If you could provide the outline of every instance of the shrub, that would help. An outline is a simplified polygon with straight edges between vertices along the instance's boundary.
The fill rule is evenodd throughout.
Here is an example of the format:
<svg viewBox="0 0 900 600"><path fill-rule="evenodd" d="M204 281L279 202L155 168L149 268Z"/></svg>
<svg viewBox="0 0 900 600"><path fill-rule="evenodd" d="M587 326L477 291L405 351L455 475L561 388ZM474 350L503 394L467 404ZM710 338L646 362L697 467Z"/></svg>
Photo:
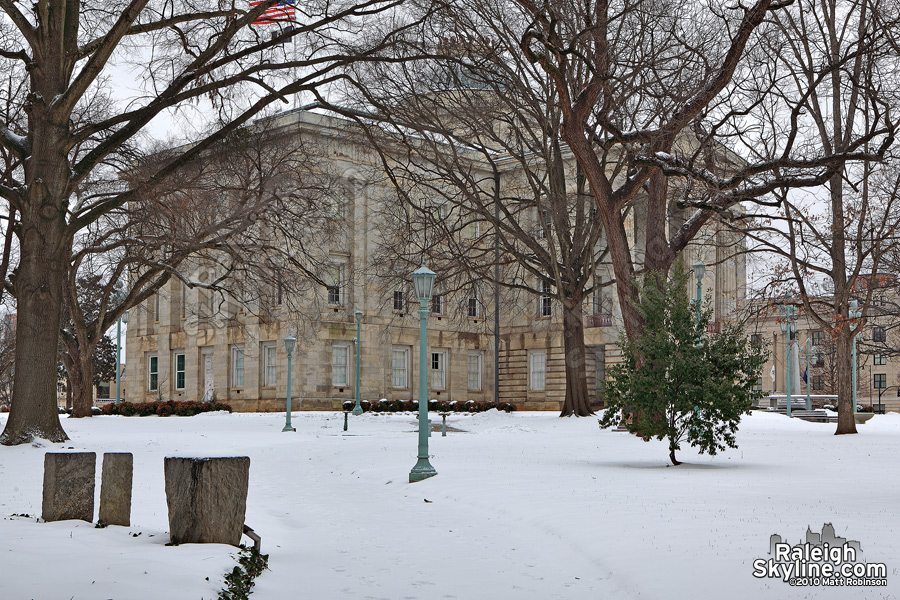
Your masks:
<svg viewBox="0 0 900 600"><path fill-rule="evenodd" d="M134 416L146 416L157 415L162 417L171 416L193 416L202 412L221 411L233 412L229 405L217 402L182 402L170 400L159 402L136 403L127 402L106 404L102 409L102 414L107 415Z"/></svg>
<svg viewBox="0 0 900 600"><path fill-rule="evenodd" d="M247 548L242 545L238 558L239 566L235 566L224 578L226 586L219 594L219 600L248 600L257 578L267 569L268 555L259 553L255 548Z"/></svg>
<svg viewBox="0 0 900 600"><path fill-rule="evenodd" d="M707 326L712 314L709 309L698 311L685 292L688 276L682 265L678 264L670 281L653 273L640 292L640 300L636 308L646 324L641 335L630 338L620 335L623 361L606 370L608 379L603 382L603 394L609 405L600 422L602 428L620 425L648 441L652 438L668 440L670 460L674 466L680 464L675 454L683 442L711 455L727 448L737 448L735 437L741 418L764 393L753 389L767 357L763 349L751 344L739 324L727 327L717 334L709 334Z"/></svg>
<svg viewBox="0 0 900 600"><path fill-rule="evenodd" d="M468 401L464 403L454 401L450 402L441 400L428 400L428 410L432 412L455 412L459 413L466 412L471 413L482 412L494 409L509 413L516 410L515 404L507 403L485 402ZM364 412L386 413L397 412L418 412L418 400L394 400L382 399L371 402L365 401L360 402ZM343 403L343 410L351 410L355 405L355 401L347 401Z"/></svg>

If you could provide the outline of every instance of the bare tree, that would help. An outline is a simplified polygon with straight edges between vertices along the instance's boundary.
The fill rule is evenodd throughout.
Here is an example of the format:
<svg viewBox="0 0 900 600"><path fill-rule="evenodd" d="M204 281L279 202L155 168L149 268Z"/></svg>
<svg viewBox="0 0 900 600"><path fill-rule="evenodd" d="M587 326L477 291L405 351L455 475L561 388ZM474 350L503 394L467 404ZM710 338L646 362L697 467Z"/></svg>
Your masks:
<svg viewBox="0 0 900 600"><path fill-rule="evenodd" d="M805 126L795 118L805 110L802 90L793 96L781 94L776 84L782 82L777 49L768 45L780 31L772 19L785 14L787 3L764 0L732 7L674 2L591 2L577 6L522 0L518 3L531 17L531 25L523 38L522 51L549 74L558 93L563 119L562 136L569 145L590 184L607 237L626 329L630 336L639 333L643 326L634 308L636 268L624 226L623 211L645 193L648 207L639 217L646 237L642 255L644 272L667 272L674 259L710 220L748 199L773 203L768 196L776 190L821 185L837 174L847 161L878 157L892 140L893 125L882 112L873 115L864 131L855 130L843 146L814 146L797 140ZM758 119L774 109L780 121L776 145L746 139L759 131ZM673 190L682 196L679 205L691 210L684 214L670 206ZM829 75L842 67L844 62L827 64L823 73ZM879 138L886 142L867 152L866 143ZM811 82L818 86L825 75L817 68ZM728 148L749 154L743 158ZM860 80L860 87L873 88Z"/></svg>
<svg viewBox="0 0 900 600"><path fill-rule="evenodd" d="M131 172L132 186L140 190L126 208L108 214L83 233L71 261L65 289L69 318L61 330L65 364L73 395L73 416L90 416L97 344L102 342L106 332L126 310L146 302L159 303L158 295L169 295L165 290L177 290L179 304L187 314L187 291L202 288L206 302L191 318L209 318L217 314L226 317L240 311L264 313L273 305L265 299L276 293L286 299L284 304L293 308L311 281L321 284L322 246L335 232L339 222L332 209L336 183L323 159L324 150L275 116L230 134L188 166L152 186L137 181L146 175L145 167ZM144 164L167 161L170 151L162 151L146 158ZM102 194L105 188L97 184L91 193Z"/></svg>
<svg viewBox="0 0 900 600"><path fill-rule="evenodd" d="M865 0L832 1L824 3L798 2L775 15L772 35L766 38L766 48L778 58L764 77L768 96L754 116L758 118L756 130L742 135L759 160L779 162L779 155L787 157L792 145L806 154L835 157L815 178L822 192L801 193L784 184L772 189L780 208L757 215L758 229L748 235L764 250L784 259L781 277L798 294L795 298L812 320L830 334L834 342L835 390L839 398L837 434L857 433L851 403L852 390L851 339L864 328L871 312L874 287L860 286L862 276L879 273L884 257L896 247L900 215L898 208L900 180L896 175L896 158L887 153L895 134L890 111L897 105L896 74L898 20L896 3ZM860 319L849 315L850 301L856 298L864 314Z"/></svg>
<svg viewBox="0 0 900 600"><path fill-rule="evenodd" d="M382 220L389 224L377 264L393 283L407 274L425 256L429 266L438 272L440 293L465 299L459 314L475 318L488 306L487 300L497 285L503 288L502 312L537 327L559 307L562 313L566 387L561 416L592 414L587 387L583 306L599 282L598 271L605 256L600 222L592 217L593 200L560 136L561 116L552 87L542 71L508 50L518 44L515 21L496 3L486 3L479 12L452 7L431 13L434 27L431 38L419 40L422 59L398 64L359 65L345 104L369 107L370 114L352 113L378 151L383 172L396 191L398 203L385 202Z"/></svg>
<svg viewBox="0 0 900 600"><path fill-rule="evenodd" d="M119 190L78 201L75 197L80 185L164 112L206 102L218 111L222 124L156 166L154 172L141 179L141 186L150 189L208 151L273 102L286 101L285 96L327 85L349 61L376 59L392 41L400 17L386 12L400 3L393 0L363 0L335 5L328 1L297 4L297 22L273 36L252 24L275 0L265 0L250 10L209 0L170 3L153 0L132 0L122 5L98 7L74 0L42 0L27 7L12 0L0 0L4 20L0 27L0 59L4 68L19 74L25 83L24 93L6 98L18 106L1 111L6 120L0 123L0 148L9 166L0 194L15 214L14 233L18 239L19 259L12 285L18 311L17 358L12 410L0 443L19 444L37 435L56 441L66 440L55 409L55 356L46 349L56 347L68 273L76 237L93 224L137 199L138 189L122 181ZM79 121L72 117L98 94L112 96L107 75L114 66L130 60L139 71L147 96L120 105L113 115ZM291 39L300 50L290 57L276 49Z"/></svg>

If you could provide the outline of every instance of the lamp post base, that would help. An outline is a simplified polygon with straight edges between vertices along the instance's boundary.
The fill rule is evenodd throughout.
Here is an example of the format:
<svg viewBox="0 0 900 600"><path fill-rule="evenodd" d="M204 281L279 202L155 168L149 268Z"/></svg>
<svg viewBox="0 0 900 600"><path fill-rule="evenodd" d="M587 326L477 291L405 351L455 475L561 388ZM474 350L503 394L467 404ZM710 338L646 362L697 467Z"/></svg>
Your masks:
<svg viewBox="0 0 900 600"><path fill-rule="evenodd" d="M355 416L360 416L363 412L361 405L358 402L352 410L352 414Z"/></svg>
<svg viewBox="0 0 900 600"><path fill-rule="evenodd" d="M411 483L420 481L437 475L437 473L430 463L427 458L419 458L416 464L409 473L409 482Z"/></svg>
<svg viewBox="0 0 900 600"><path fill-rule="evenodd" d="M295 428L289 425L285 425L285 426L282 430L282 432L286 432L291 431L295 432L296 430Z"/></svg>

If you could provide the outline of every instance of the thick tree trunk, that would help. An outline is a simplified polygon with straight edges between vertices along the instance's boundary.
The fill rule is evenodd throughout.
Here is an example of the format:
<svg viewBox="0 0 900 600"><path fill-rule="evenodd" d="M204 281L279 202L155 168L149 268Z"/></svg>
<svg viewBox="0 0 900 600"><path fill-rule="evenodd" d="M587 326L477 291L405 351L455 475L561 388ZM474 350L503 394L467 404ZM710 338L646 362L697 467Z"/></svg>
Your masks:
<svg viewBox="0 0 900 600"><path fill-rule="evenodd" d="M17 303L16 359L11 411L0 443L7 445L26 443L38 436L58 443L69 438L60 425L57 402L57 355L63 305L64 285L72 249L72 238L66 222L71 176L67 152L69 115L56 115L49 102L65 90L70 73L70 61L54 61L55 55L40 58L35 68L31 70L33 103L28 111L31 147L31 155L24 166L25 192L20 209L21 219L18 231L20 259L13 281ZM38 31L51 36L61 33L50 27L45 31L42 26Z"/></svg>
<svg viewBox="0 0 900 600"><path fill-rule="evenodd" d="M644 269L647 274L655 272L661 275L663 279L658 283L663 284L676 255L670 248L666 233L668 221L668 180L662 172L658 170L651 175L648 183L647 208L645 219ZM648 281L645 274L644 282Z"/></svg>
<svg viewBox="0 0 900 600"><path fill-rule="evenodd" d="M838 399L838 419L836 435L857 433L855 418L852 405L852 342L849 334L837 335L835 343L836 383Z"/></svg>
<svg viewBox="0 0 900 600"><path fill-rule="evenodd" d="M83 352L76 348L69 350L69 359L65 362L72 390L73 402L73 408L72 417L92 417L94 367L92 358L93 352Z"/></svg>
<svg viewBox="0 0 900 600"><path fill-rule="evenodd" d="M588 394L586 370L586 356L582 303L581 298L563 301L563 330L565 357L566 392L564 402L560 416L588 416L594 414L591 409Z"/></svg>
<svg viewBox="0 0 900 600"><path fill-rule="evenodd" d="M67 239L63 215L48 204L43 204L43 208L31 214L23 211L20 260L14 283L17 301L16 362L11 410L5 429L0 437L0 444L11 445L30 442L35 436L58 442L68 439L60 424L57 403L57 354L59 330L61 320L63 284L71 246Z"/></svg>

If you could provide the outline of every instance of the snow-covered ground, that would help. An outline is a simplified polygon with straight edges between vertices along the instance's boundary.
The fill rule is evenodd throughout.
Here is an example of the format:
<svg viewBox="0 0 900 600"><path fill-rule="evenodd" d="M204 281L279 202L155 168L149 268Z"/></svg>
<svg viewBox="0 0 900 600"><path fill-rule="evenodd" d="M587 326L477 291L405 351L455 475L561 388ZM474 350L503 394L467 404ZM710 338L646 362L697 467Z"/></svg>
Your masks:
<svg viewBox="0 0 900 600"><path fill-rule="evenodd" d="M596 418L562 419L548 413L495 413L449 417L448 424L466 431L429 438L437 477L414 484L406 483L417 447L413 415L351 415L349 432L342 432L342 414L297 412L292 416L297 433L281 433L285 417L277 414L211 414L194 417L63 419L70 443L0 447L0 596L3 600L214 599L222 586L222 575L233 566L233 548L221 545L168 546L163 457L248 455L252 460L246 523L259 532L271 568L257 580L254 599L590 599L897 598L900 587L900 414L876 415L854 436L833 436L834 424L814 424L759 412L743 420L738 448L712 458L682 450L683 466L668 467L665 443L599 429ZM96 528L82 521L40 523L43 453L68 449L98 452L132 451L135 475L131 527ZM838 535L860 542L867 562L887 562L887 587L792 587L778 579L753 578L753 560L768 557L770 535L777 533L793 544L803 541L808 527L819 532L824 523L832 523Z"/></svg>

